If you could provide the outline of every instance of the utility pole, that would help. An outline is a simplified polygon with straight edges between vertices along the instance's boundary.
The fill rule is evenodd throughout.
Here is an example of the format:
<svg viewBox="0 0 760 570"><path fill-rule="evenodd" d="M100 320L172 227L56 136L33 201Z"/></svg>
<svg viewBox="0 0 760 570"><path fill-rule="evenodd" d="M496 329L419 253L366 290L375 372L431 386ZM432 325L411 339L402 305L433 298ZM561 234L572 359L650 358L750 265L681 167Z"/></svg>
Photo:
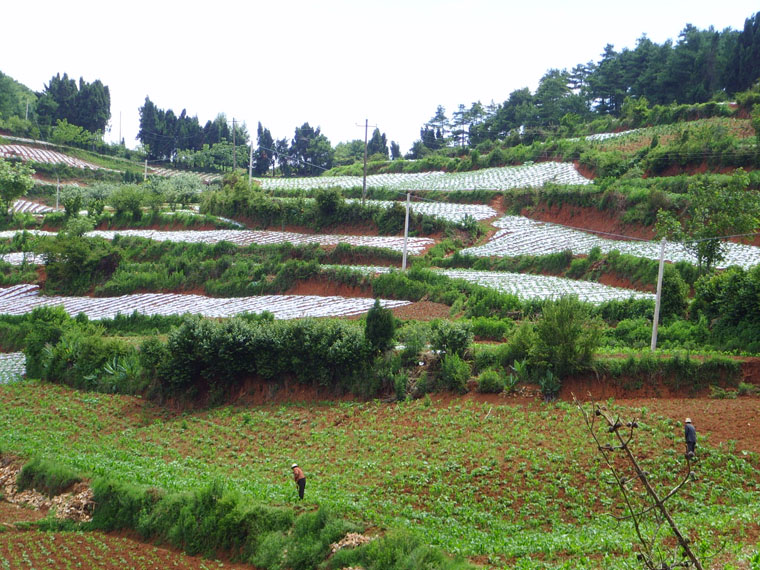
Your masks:
<svg viewBox="0 0 760 570"><path fill-rule="evenodd" d="M248 178L249 188L251 188L252 182L252 168L253 150L253 146L252 141L250 145L249 159Z"/></svg>
<svg viewBox="0 0 760 570"><path fill-rule="evenodd" d="M363 181L362 200L362 206L365 202L366 192L367 162L367 156L368 134L368 119L365 119L365 124L364 126L365 130L364 153ZM371 125L376 128L378 125ZM361 126L359 123L355 126Z"/></svg>
<svg viewBox="0 0 760 570"><path fill-rule="evenodd" d="M233 128L232 132L233 152L233 171L236 170L236 150L235 129L235 119L233 116L232 123Z"/></svg>
<svg viewBox="0 0 760 570"><path fill-rule="evenodd" d="M405 219L404 240L403 244L402 267L402 271L406 271L407 259L407 249L408 235L409 221L410 199L410 194L411 193L407 192Z"/></svg>
<svg viewBox="0 0 760 570"><path fill-rule="evenodd" d="M658 330L658 325L661 301L662 284L664 269L665 245L665 238L662 238L661 243L658 274L656 294L651 343L650 347L652 352L656 350Z"/></svg>

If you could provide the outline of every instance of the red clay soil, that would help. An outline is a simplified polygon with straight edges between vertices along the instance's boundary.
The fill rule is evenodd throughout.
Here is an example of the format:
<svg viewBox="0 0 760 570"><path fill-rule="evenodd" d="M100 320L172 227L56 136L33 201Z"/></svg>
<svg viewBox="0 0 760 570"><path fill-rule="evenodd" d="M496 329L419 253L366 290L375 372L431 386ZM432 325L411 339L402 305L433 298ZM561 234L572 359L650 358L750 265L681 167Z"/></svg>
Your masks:
<svg viewBox="0 0 760 570"><path fill-rule="evenodd" d="M608 233L615 236L600 236L615 239L622 239L618 236L651 240L655 237L654 228L623 223L618 216L609 211L600 211L595 208L570 205L554 206L540 205L529 210L524 210L523 215L536 220L555 223L576 228Z"/></svg>
<svg viewBox="0 0 760 570"><path fill-rule="evenodd" d="M284 294L297 295L312 295L329 296L334 295L346 297L373 297L372 289L341 284L322 279L310 279L297 281L294 286L287 290ZM391 309L396 318L404 320L432 320L438 318L448 318L450 314L450 307L444 304L427 301L423 300ZM348 318L361 318L362 314Z"/></svg>
<svg viewBox="0 0 760 570"><path fill-rule="evenodd" d="M686 417L691 418L699 434L709 434L708 440L711 446L725 444L734 440L737 453L743 451L760 453L760 397L745 396L734 399L690 398L628 398L616 399L616 404L638 410L644 407L650 412L682 423Z"/></svg>
<svg viewBox="0 0 760 570"><path fill-rule="evenodd" d="M632 289L639 291L643 291L656 292L656 287L652 284L643 284L639 283L635 284L631 281L611 273L607 273L600 275L598 282L604 285L623 288Z"/></svg>

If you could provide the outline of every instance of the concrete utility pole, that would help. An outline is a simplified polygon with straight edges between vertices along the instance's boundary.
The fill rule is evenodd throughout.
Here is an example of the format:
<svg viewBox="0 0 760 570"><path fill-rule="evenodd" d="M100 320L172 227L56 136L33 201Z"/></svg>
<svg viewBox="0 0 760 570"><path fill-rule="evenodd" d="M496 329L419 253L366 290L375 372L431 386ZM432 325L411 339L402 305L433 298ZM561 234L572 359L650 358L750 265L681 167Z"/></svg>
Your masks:
<svg viewBox="0 0 760 570"><path fill-rule="evenodd" d="M658 329L659 314L660 310L662 285L664 268L665 246L665 238L662 238L661 242L658 274L656 296L653 323L650 351L654 352L656 349Z"/></svg>
<svg viewBox="0 0 760 570"><path fill-rule="evenodd" d="M253 150L253 146L252 141L250 145L249 160L248 176L249 188L250 188L252 184L252 168Z"/></svg>
<svg viewBox="0 0 760 570"><path fill-rule="evenodd" d="M236 122L234 117L233 116L232 123L232 131L233 153L233 171L236 170L236 150L235 129L235 124Z"/></svg>
<svg viewBox="0 0 760 570"><path fill-rule="evenodd" d="M365 119L365 124L364 126L365 130L364 153L363 183L362 200L362 206L365 202L366 192L367 161L368 132L369 125L368 124L368 119ZM377 127L377 125L372 125L373 129ZM359 123L355 126L361 126Z"/></svg>
<svg viewBox="0 0 760 570"><path fill-rule="evenodd" d="M402 270L406 270L407 260L407 247L408 237L409 221L410 199L410 194L408 191L407 195L406 206L405 218L404 241L403 245L402 266Z"/></svg>

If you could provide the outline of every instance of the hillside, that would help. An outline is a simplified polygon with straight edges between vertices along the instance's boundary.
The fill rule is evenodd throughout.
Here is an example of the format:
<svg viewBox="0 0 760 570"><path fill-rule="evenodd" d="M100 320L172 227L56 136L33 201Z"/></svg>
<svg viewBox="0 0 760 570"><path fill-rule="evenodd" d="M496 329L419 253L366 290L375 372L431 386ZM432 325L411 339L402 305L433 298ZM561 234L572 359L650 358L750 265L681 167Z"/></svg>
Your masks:
<svg viewBox="0 0 760 570"><path fill-rule="evenodd" d="M364 197L361 178L349 172L308 178L264 177L249 186L246 172L210 178L170 169L156 170L143 182L139 162L20 141L0 141L0 151L10 164L31 164L36 181L4 223L0 299L0 345L9 356L0 359L0 454L17 466L42 456L51 463L34 468L82 476L102 508L84 528L90 549L70 545L67 523L43 522L32 536L14 525L41 517L1 508L0 552L5 559L97 564L98 557L159 560L203 569L220 565L132 541L136 537L223 560L225 567L314 567L326 561L330 545L351 531L377 538L374 546L335 556L351 568L388 555L429 557L434 568L625 568L634 562L638 546L633 526L608 517L623 511L572 397L592 393L623 418L638 418L636 448L659 490L671 489L685 468L697 475L671 502L675 519L702 554L719 552L710 564L754 569L758 551L757 497L760 329L752 310L760 253L753 235L722 240L722 254L707 261L684 234L669 234L657 352L649 353L659 256L656 224L662 210L689 232L706 188L722 197L708 204L716 219L724 204L736 220L713 235L740 234L738 204L749 212L758 196L757 148L750 119L734 114L519 145L493 144L478 151L450 149L424 161L402 160L373 165ZM239 517L238 532L201 538L183 518L179 505L216 529L224 516ZM689 468L682 455L682 420L692 416L699 431L698 460ZM305 503L296 504L288 467L295 460L306 469L308 481ZM404 239L406 193L412 194L408 239ZM273 527L253 525L253 512L265 512ZM117 513L108 505L126 503L139 510ZM29 536L46 540L44 551Z"/></svg>

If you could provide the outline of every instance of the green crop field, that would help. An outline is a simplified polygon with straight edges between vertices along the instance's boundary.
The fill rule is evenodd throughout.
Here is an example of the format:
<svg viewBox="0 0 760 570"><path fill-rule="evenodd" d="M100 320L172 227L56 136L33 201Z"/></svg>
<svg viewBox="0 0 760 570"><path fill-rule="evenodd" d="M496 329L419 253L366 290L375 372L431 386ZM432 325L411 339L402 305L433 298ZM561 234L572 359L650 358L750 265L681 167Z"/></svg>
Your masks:
<svg viewBox="0 0 760 570"><path fill-rule="evenodd" d="M102 475L172 490L191 490L218 479L253 501L292 506L297 499L289 467L294 460L304 467L309 480L303 510L327 505L352 521L362 523L373 531L408 528L427 541L490 568L626 568L634 559L635 536L632 525L609 516L620 512L620 499L592 443L579 410L569 403L530 403L502 397L483 402L472 399L425 399L399 403L311 402L229 407L174 414L136 398L77 392L65 388L30 381L0 386L0 449L7 454L48 457L89 475ZM755 453L737 453L731 445L712 445L705 433L694 478L682 492L668 501L676 520L701 553L719 552L719 560L745 568L758 547L756 515L760 508L760 460ZM680 427L645 410L620 409L621 417L637 416L642 427L635 447L657 488L669 490L678 480L684 465Z"/></svg>

